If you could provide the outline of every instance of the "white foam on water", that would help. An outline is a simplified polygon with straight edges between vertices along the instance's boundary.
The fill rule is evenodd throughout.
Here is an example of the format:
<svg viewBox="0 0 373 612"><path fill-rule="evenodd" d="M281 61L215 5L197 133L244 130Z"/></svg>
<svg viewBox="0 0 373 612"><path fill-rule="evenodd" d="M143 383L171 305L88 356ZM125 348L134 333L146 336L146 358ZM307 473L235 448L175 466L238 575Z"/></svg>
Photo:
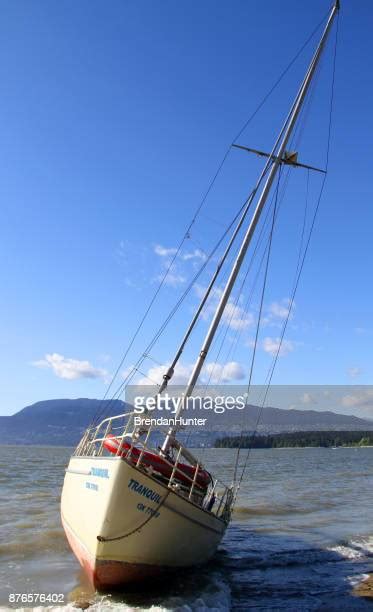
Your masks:
<svg viewBox="0 0 373 612"><path fill-rule="evenodd" d="M357 560L362 559L365 557L364 553L359 550L357 550L354 548L344 545L335 545L337 546L328 547L327 550L334 552L340 555L341 557L352 560Z"/></svg>
<svg viewBox="0 0 373 612"><path fill-rule="evenodd" d="M147 608L128 606L126 604L117 602L112 602L109 600L101 601L93 603L86 609L91 612L112 612L116 610L126 612L131 612L145 610L148 612L169 612L169 608L166 608L158 606L151 606ZM31 608L32 607L10 608L0 607L0 612L79 612L80 608L72 603L62 606L39 606Z"/></svg>
<svg viewBox="0 0 373 612"><path fill-rule="evenodd" d="M179 598L175 598L169 602L173 606L167 610L176 610L179 612L208 612L212 610L221 611L231 610L231 592L229 587L226 583L214 581L207 590L194 600L186 601Z"/></svg>
<svg viewBox="0 0 373 612"><path fill-rule="evenodd" d="M354 587L359 584L365 580L366 580L369 578L369 574L356 574L358 575L348 576L347 579L348 581L351 586Z"/></svg>
<svg viewBox="0 0 373 612"><path fill-rule="evenodd" d="M360 550L363 552L368 553L368 554L373 553L373 537L369 536L371 537L363 538L362 538L358 540L352 540L351 542L351 546Z"/></svg>
<svg viewBox="0 0 373 612"><path fill-rule="evenodd" d="M344 558L353 561L360 561L371 555L373 552L373 539L372 535L367 537L362 537L351 539L348 543L344 544L336 545L327 549L334 552L335 552Z"/></svg>
<svg viewBox="0 0 373 612"><path fill-rule="evenodd" d="M209 612L213 610L220 612L230 610L231 606L231 594L229 586L220 579L216 577L206 586L206 590L196 596L184 597L175 596L167 598L162 606L156 605L150 605L145 607L139 606L129 606L123 601L113 600L109 597L96 595L94 600L91 605L87 608L88 612L171 612L177 610L177 612ZM78 612L79 608L73 602L62 606L46 606L11 608L0 607L0 612Z"/></svg>

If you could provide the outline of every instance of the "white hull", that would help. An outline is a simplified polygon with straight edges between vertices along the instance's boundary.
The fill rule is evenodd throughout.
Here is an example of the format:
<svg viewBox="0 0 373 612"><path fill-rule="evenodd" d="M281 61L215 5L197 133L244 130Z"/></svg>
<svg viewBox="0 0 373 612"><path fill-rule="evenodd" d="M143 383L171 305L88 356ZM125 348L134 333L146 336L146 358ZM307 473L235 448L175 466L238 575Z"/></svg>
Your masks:
<svg viewBox="0 0 373 612"><path fill-rule="evenodd" d="M205 562L212 557L225 532L226 522L181 496L119 457L72 457L66 472L61 503L62 522L71 547L96 588L108 588L160 573L165 570L191 566Z"/></svg>

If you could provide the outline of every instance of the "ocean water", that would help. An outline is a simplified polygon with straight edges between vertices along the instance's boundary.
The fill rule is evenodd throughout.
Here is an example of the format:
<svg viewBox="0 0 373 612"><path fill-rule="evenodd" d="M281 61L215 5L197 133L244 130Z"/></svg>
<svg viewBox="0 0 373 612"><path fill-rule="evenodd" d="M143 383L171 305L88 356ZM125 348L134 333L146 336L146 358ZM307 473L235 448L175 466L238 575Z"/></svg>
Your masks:
<svg viewBox="0 0 373 612"><path fill-rule="evenodd" d="M60 524L59 501L64 472L70 453L70 448L0 447L0 610L32 608L32 604L9 603L10 593L60 593L63 601L55 605L33 606L35 610L73 611L75 601L89 603L91 611L166 610L283 610L292 611L373 610L373 602L354 596L354 586L373 570L373 448L257 450L251 452L248 468L241 487L234 517L220 548L214 559L206 566L177 574L165 583L155 586L138 587L120 594L102 595L93 593L68 547ZM228 449L205 449L204 456L205 463L222 478L230 480L235 452Z"/></svg>

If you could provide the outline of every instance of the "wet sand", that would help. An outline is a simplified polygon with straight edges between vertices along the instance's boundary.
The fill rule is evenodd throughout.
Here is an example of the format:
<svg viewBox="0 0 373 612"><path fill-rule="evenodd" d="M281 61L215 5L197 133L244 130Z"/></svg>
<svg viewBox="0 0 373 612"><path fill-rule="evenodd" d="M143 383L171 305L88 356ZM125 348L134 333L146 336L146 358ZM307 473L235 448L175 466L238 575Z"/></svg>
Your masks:
<svg viewBox="0 0 373 612"><path fill-rule="evenodd" d="M370 574L368 578L364 580L355 587L353 592L356 596L364 598L370 598L373 604L373 574Z"/></svg>

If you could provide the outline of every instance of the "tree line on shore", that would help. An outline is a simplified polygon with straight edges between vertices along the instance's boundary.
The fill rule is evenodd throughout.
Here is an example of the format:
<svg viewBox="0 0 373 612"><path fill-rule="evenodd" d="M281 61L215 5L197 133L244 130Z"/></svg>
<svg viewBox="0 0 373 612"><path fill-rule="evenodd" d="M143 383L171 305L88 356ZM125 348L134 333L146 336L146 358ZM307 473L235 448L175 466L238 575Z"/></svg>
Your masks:
<svg viewBox="0 0 373 612"><path fill-rule="evenodd" d="M289 432L270 435L259 435L251 433L244 434L241 436L225 436L216 440L214 446L218 448L284 448L307 447L352 447L373 446L373 431L304 431L300 432Z"/></svg>

